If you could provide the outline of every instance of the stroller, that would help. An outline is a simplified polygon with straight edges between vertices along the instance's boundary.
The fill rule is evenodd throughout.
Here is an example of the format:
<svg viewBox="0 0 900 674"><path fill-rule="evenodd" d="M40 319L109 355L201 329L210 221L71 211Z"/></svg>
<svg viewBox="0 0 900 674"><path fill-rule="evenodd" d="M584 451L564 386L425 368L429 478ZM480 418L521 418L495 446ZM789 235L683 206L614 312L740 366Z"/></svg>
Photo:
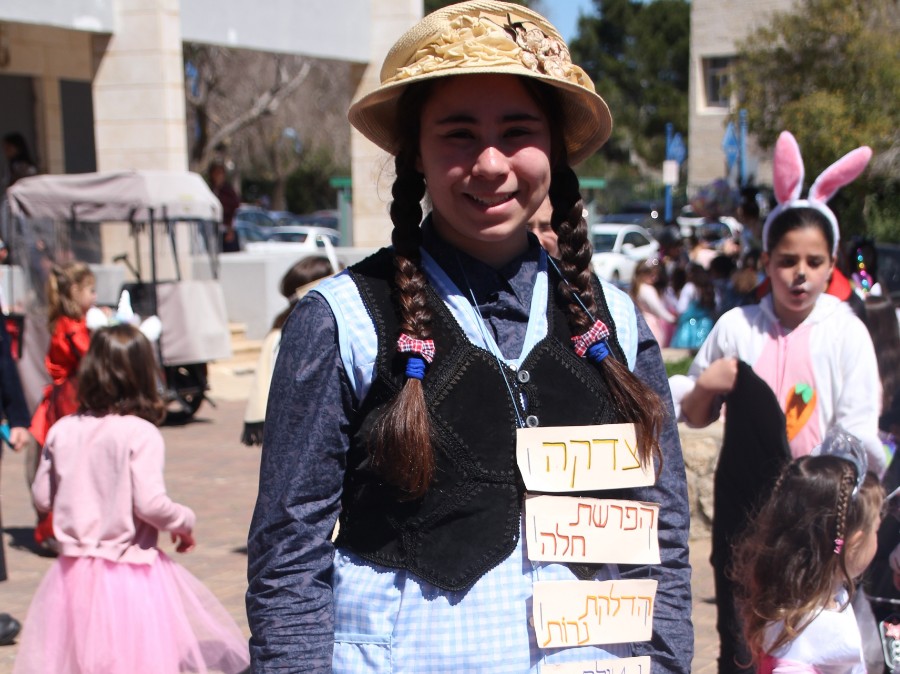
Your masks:
<svg viewBox="0 0 900 674"><path fill-rule="evenodd" d="M115 307L123 289L129 291L134 312L143 317L158 315L163 327L157 346L161 386L168 408L167 421L183 421L193 416L206 398L208 362L231 357L230 335L222 289L218 281L218 231L221 221L221 204L199 175L186 172L136 171L129 172L34 176L20 180L8 190L5 238L12 252L13 280L19 284L7 289L16 309L12 318L19 328L20 350L19 369L29 404L35 405L48 381L43 362L49 340L47 322L46 277L51 264L78 260L90 264L97 281L98 303Z"/></svg>

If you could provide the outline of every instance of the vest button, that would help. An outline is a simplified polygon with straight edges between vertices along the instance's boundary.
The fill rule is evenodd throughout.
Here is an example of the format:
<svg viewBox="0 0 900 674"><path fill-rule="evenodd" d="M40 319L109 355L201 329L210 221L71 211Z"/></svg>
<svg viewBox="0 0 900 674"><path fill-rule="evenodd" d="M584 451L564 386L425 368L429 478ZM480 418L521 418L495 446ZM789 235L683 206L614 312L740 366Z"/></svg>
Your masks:
<svg viewBox="0 0 900 674"><path fill-rule="evenodd" d="M530 381L530 373L526 370L520 370L517 374L517 378L519 382L525 384Z"/></svg>
<svg viewBox="0 0 900 674"><path fill-rule="evenodd" d="M530 428L534 428L539 426L539 420L537 416L533 415L528 415L525 420L526 427Z"/></svg>

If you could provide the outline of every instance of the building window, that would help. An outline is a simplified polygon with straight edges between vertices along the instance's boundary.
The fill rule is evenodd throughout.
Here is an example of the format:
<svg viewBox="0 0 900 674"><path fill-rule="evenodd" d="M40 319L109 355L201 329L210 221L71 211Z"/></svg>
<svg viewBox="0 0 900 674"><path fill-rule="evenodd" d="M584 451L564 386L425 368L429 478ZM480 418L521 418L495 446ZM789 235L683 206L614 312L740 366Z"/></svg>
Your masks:
<svg viewBox="0 0 900 674"><path fill-rule="evenodd" d="M730 104L729 89L733 59L729 57L712 57L703 59L703 65L706 100L706 107L713 108L728 108Z"/></svg>

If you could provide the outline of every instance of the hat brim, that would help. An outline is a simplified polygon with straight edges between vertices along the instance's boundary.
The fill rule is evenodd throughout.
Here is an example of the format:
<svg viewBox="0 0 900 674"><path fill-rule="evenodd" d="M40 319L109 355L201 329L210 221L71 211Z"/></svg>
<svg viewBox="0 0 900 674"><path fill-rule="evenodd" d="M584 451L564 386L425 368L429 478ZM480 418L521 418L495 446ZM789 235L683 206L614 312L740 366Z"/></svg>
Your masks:
<svg viewBox="0 0 900 674"><path fill-rule="evenodd" d="M410 80L403 80L386 84L360 98L352 104L348 112L349 121L368 139L387 152L396 154L401 130L397 128L397 105L400 97L407 87L414 83L451 77L460 77L468 75L493 74L515 75L538 80L554 88L558 93L563 119L563 131L569 163L577 164L594 154L610 137L612 129L612 118L608 107L601 97L582 86L529 70L524 66L507 65L500 67L469 68L463 71L453 69L439 70L426 74L421 74Z"/></svg>

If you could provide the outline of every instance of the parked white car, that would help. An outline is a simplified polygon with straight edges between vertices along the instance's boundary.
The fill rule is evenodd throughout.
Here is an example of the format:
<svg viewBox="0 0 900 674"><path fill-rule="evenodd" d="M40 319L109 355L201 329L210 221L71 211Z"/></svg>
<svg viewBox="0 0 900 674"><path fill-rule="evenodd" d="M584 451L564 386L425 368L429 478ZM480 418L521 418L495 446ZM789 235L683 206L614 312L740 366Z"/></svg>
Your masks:
<svg viewBox="0 0 900 674"><path fill-rule="evenodd" d="M296 256L298 260L309 255L327 257L335 270L341 269L333 241L340 237L338 233L328 228L322 228L312 227L303 229L315 231L295 232L290 232L298 226L273 227L273 235L265 240L256 242L248 242L245 246L245 251L251 253L276 254L290 253ZM282 234L281 238L276 238L275 232Z"/></svg>
<svg viewBox="0 0 900 674"><path fill-rule="evenodd" d="M324 247L323 240L327 238L331 241L332 245L336 246L340 246L340 233L336 230L330 228L302 225L280 225L273 228L266 240L277 242L302 243L306 242L311 237L319 247Z"/></svg>
<svg viewBox="0 0 900 674"><path fill-rule="evenodd" d="M689 206L685 206L676 220L682 237L696 236L714 242L718 242L724 239L729 239L739 240L743 226L736 218L729 216L724 216L713 222L708 222L701 216L692 211Z"/></svg>
<svg viewBox="0 0 900 674"><path fill-rule="evenodd" d="M609 223L603 223L590 226L590 234L593 247L592 265L595 272L602 279L621 285L630 283L635 269L639 262L655 257L659 250L659 244L648 230L638 225Z"/></svg>

